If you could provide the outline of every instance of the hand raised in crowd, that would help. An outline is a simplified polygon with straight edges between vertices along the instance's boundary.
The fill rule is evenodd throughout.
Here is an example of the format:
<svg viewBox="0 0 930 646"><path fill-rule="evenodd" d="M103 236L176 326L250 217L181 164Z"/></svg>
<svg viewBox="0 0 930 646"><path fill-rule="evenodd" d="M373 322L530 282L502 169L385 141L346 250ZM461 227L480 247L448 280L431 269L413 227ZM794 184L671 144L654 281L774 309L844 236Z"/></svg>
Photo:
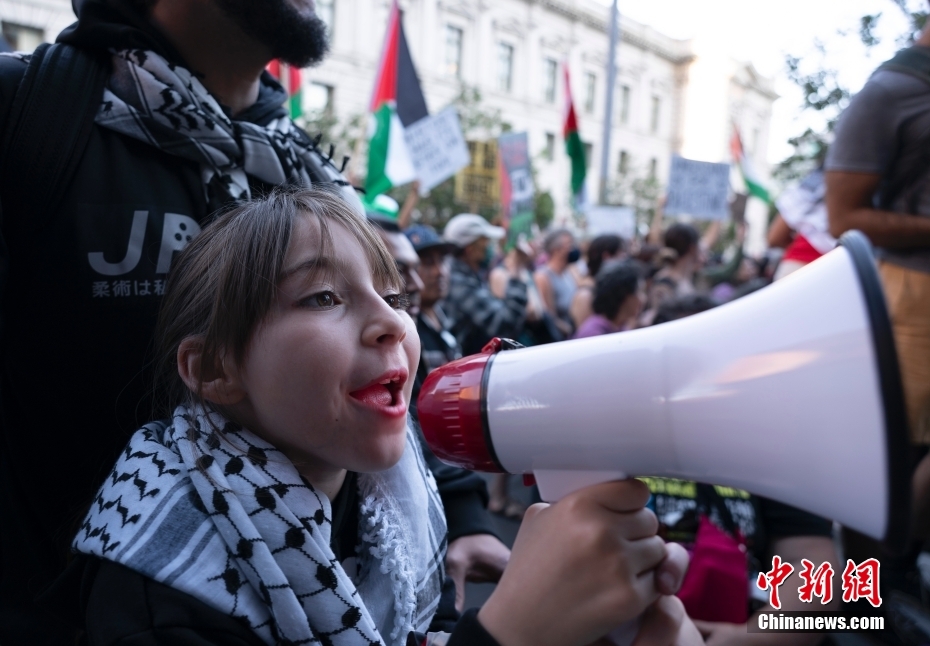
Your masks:
<svg viewBox="0 0 930 646"><path fill-rule="evenodd" d="M667 546L656 534L658 523L653 513L644 507L650 495L646 486L635 479L596 485L574 493L553 505L538 504L529 508L515 542L510 562L496 589L479 613L478 619L502 646L581 646L592 643L623 623L640 615L664 594L673 594L681 584L687 565L687 554L678 547ZM662 627L672 615L654 618ZM656 630L656 634L667 634L675 630Z"/></svg>
<svg viewBox="0 0 930 646"><path fill-rule="evenodd" d="M510 549L495 536L488 534L479 534L461 537L449 544L446 557L446 573L455 582L456 594L455 607L459 612L463 611L465 600L465 581L480 583L498 582L510 558Z"/></svg>

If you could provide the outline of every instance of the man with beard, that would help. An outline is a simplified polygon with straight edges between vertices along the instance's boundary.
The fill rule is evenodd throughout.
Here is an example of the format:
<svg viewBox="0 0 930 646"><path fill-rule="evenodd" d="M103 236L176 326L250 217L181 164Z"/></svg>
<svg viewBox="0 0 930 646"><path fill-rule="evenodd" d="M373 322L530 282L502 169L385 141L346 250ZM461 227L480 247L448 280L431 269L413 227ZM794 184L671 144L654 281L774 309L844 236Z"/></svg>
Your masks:
<svg viewBox="0 0 930 646"><path fill-rule="evenodd" d="M97 57L107 77L85 144L66 185L47 187L61 193L54 209L38 219L9 173L0 173L0 286L3 300L0 354L0 642L6 646L74 643L73 633L35 599L65 570L70 541L101 483L128 438L156 409L150 351L157 310L171 261L215 210L278 186L342 180L337 171L282 109L287 94L263 69L275 57L300 68L320 61L327 51L326 28L315 14L312 0L74 0L78 22L60 35L57 41ZM0 123L5 130L19 126L17 94L31 57L0 54ZM72 96L59 96L62 120L74 119ZM146 494L146 482L138 481L140 497ZM358 201L352 190L344 185L347 198Z"/></svg>

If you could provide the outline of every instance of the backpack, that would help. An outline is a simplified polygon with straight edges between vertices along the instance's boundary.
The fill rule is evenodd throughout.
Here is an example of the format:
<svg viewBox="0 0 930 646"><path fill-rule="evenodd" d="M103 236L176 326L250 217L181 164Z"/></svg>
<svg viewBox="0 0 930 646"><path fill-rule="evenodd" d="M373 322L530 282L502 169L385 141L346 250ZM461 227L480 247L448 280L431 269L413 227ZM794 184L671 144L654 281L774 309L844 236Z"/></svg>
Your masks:
<svg viewBox="0 0 930 646"><path fill-rule="evenodd" d="M40 45L33 53L13 100L5 127L0 135L0 175L3 185L3 203L5 210L31 214L27 221L4 221L4 233L14 237L18 232L10 229L34 230L42 227L51 219L77 169L94 126L94 120L110 70L109 59L69 45L57 43Z"/></svg>

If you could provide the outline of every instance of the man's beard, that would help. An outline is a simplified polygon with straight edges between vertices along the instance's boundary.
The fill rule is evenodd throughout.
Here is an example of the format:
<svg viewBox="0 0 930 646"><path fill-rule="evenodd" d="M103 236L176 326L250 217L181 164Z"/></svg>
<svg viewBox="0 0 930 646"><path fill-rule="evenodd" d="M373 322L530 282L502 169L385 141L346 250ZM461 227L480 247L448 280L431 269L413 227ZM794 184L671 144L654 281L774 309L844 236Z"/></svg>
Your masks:
<svg viewBox="0 0 930 646"><path fill-rule="evenodd" d="M324 22L316 14L309 16L301 13L286 0L216 0L218 5L245 33L270 49L273 57L299 68L307 67L320 62L326 54L329 46L327 30Z"/></svg>

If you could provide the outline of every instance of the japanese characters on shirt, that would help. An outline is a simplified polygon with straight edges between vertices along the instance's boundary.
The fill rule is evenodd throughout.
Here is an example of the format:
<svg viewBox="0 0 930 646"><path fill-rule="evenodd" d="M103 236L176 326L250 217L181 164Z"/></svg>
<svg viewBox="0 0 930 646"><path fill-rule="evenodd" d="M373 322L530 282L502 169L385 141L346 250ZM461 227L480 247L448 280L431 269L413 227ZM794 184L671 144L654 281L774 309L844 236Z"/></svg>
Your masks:
<svg viewBox="0 0 930 646"><path fill-rule="evenodd" d="M85 228L87 259L91 276L89 295L92 299L123 299L137 297L161 297L164 293L167 274L175 254L183 249L202 230L196 220L184 215L167 212L162 215L153 209L145 210L134 210L127 236L121 236L113 230L113 218L96 217L90 220L93 224Z"/></svg>
<svg viewBox="0 0 930 646"><path fill-rule="evenodd" d="M871 558L856 564L853 560L848 559L841 578L842 592L842 601L848 603L866 599L873 607L880 607L882 600L880 594L880 564L877 559ZM804 582L798 589L800 601L812 604L815 598L819 598L822 605L830 602L833 597L833 584L834 570L827 561L816 567L814 563L806 559L802 559L802 570L798 573ZM769 593L769 604L776 610L781 609L780 588L795 569L793 565L782 560L780 556L774 555L771 570L759 573L756 584L759 589Z"/></svg>

